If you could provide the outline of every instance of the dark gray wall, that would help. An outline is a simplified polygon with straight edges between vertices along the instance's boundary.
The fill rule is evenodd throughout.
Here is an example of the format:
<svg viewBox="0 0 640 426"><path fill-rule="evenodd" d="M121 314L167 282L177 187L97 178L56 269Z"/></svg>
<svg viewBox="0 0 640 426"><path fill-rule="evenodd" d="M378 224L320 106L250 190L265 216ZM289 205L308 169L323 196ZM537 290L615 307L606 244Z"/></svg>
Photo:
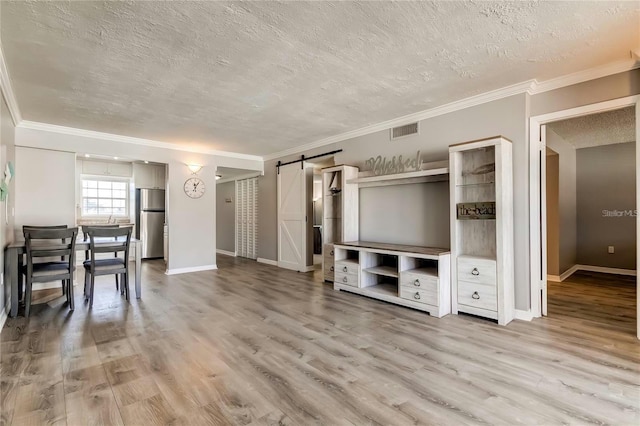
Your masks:
<svg viewBox="0 0 640 426"><path fill-rule="evenodd" d="M235 252L235 209L236 205L235 192L235 181L218 184L216 186L216 245L217 249L223 250L231 252ZM225 200L229 198L233 201L228 204Z"/></svg>
<svg viewBox="0 0 640 426"><path fill-rule="evenodd" d="M577 196L578 218L577 222L578 248L577 258L579 264L636 270L636 218L630 212L636 209L635 143L625 143L577 150ZM606 248L611 245L615 246L615 254L608 254Z"/></svg>

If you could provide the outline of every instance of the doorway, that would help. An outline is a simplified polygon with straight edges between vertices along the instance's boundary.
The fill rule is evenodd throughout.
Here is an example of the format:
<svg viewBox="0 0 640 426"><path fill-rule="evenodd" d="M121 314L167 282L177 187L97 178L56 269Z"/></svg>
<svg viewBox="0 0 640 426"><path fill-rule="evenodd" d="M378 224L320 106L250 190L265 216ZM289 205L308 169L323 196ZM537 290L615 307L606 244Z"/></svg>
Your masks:
<svg viewBox="0 0 640 426"><path fill-rule="evenodd" d="M636 274L639 259L637 249L639 230L636 209L640 195L636 170L640 155L634 147L640 133L638 122L638 96L629 97L531 118L530 136L531 210L531 294L533 316L546 315L549 283L564 283L553 288L553 297L557 297L559 291L570 289L564 280L587 282L592 284L596 281L603 283L610 279L607 275L597 276L600 272ZM582 135L582 141L562 144L563 139L558 133L567 135L567 129L585 131L586 123L614 117L619 121L622 116L632 119L630 132L632 141L617 140L615 144L591 143ZM636 314L635 327L638 331L638 299L636 295L635 306ZM637 277L631 277L636 286L630 292L638 294ZM613 217L621 217L626 220L616 222ZM567 164L573 164L574 170L567 170ZM558 172L557 182L554 182L554 172ZM603 245L604 241L616 242ZM581 271L571 278L576 271Z"/></svg>

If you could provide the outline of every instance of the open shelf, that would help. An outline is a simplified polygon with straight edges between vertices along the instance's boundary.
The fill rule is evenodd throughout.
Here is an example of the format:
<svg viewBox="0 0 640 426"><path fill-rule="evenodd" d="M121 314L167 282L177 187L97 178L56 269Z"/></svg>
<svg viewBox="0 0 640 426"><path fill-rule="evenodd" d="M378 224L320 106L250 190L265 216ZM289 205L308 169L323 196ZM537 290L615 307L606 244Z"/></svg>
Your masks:
<svg viewBox="0 0 640 426"><path fill-rule="evenodd" d="M438 278L438 271L437 267L422 267L424 268L419 268L411 269L404 271L409 273L416 274L431 276L437 278Z"/></svg>
<svg viewBox="0 0 640 426"><path fill-rule="evenodd" d="M440 168L395 174L359 177L354 179L347 180L347 184L357 184L362 187L368 187L390 185L410 184L415 183L428 182L449 181L449 167L438 167Z"/></svg>
<svg viewBox="0 0 640 426"><path fill-rule="evenodd" d="M340 260L340 262L345 263L356 265L360 264L357 258L346 258L348 259L344 259Z"/></svg>
<svg viewBox="0 0 640 426"><path fill-rule="evenodd" d="M397 267L387 266L374 266L376 267L372 267L364 269L362 270L365 272L386 276L393 277L398 277L398 274Z"/></svg>
<svg viewBox="0 0 640 426"><path fill-rule="evenodd" d="M456 184L456 187L469 187L485 185L491 185L495 184L495 181L490 181L486 182L480 182L464 183Z"/></svg>
<svg viewBox="0 0 640 426"><path fill-rule="evenodd" d="M390 283L383 283L385 282L372 286L362 289L364 293L379 294L396 297L398 296L398 288L396 284Z"/></svg>

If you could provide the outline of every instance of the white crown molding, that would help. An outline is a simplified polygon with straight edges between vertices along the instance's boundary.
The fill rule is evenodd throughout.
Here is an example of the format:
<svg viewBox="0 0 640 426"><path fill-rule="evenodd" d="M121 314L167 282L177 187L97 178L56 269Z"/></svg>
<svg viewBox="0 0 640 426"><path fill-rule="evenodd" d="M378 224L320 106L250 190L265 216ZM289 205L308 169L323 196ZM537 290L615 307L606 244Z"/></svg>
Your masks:
<svg viewBox="0 0 640 426"><path fill-rule="evenodd" d="M5 60L5 59L1 44L0 45L0 89L5 99L14 124L16 127L22 120L21 114L16 99L12 86Z"/></svg>
<svg viewBox="0 0 640 426"><path fill-rule="evenodd" d="M536 80L531 80L473 96L430 109L407 115L336 135L303 145L267 155L263 157L264 161L272 160L295 154L353 138L381 131L387 130L393 127L399 126L446 114L452 112L486 103L511 96L531 91Z"/></svg>
<svg viewBox="0 0 640 426"><path fill-rule="evenodd" d="M190 148L177 144L127 136L81 129L44 123L23 120L16 126L20 128L45 131L63 134L111 141L158 148L218 156L249 160L258 161L263 161L262 157L253 155L206 149Z"/></svg>
<svg viewBox="0 0 640 426"><path fill-rule="evenodd" d="M216 181L216 184L221 184L246 179L262 176L264 175L264 172L260 172L256 171L257 172L253 172L227 178L224 178L224 176L220 179Z"/></svg>
<svg viewBox="0 0 640 426"><path fill-rule="evenodd" d="M630 60L619 61L607 64L602 66L584 70L563 76L540 82L536 81L529 94L537 94L561 88L612 75L632 70L640 67L640 62L630 58Z"/></svg>
<svg viewBox="0 0 640 426"><path fill-rule="evenodd" d="M167 269L165 272L166 275L174 275L188 273L198 272L212 270L218 270L216 263L211 265L207 265L195 267L180 268L172 269Z"/></svg>
<svg viewBox="0 0 640 426"><path fill-rule="evenodd" d="M619 61L602 66L581 71L556 78L540 82L534 79L469 97L430 109L400 117L333 136L303 145L264 156L264 161L273 160L307 151L361 136L438 116L523 93L534 95L595 79L632 70L640 67L640 61L633 59L629 60Z"/></svg>

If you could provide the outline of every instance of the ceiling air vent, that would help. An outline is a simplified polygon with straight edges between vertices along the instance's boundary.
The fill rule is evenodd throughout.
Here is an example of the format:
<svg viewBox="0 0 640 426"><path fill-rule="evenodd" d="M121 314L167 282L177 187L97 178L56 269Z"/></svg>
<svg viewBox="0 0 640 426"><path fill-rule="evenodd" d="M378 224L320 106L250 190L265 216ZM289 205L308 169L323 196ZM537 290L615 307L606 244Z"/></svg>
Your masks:
<svg viewBox="0 0 640 426"><path fill-rule="evenodd" d="M392 140L420 133L419 132L418 122L401 126L395 127L391 129L391 140Z"/></svg>

